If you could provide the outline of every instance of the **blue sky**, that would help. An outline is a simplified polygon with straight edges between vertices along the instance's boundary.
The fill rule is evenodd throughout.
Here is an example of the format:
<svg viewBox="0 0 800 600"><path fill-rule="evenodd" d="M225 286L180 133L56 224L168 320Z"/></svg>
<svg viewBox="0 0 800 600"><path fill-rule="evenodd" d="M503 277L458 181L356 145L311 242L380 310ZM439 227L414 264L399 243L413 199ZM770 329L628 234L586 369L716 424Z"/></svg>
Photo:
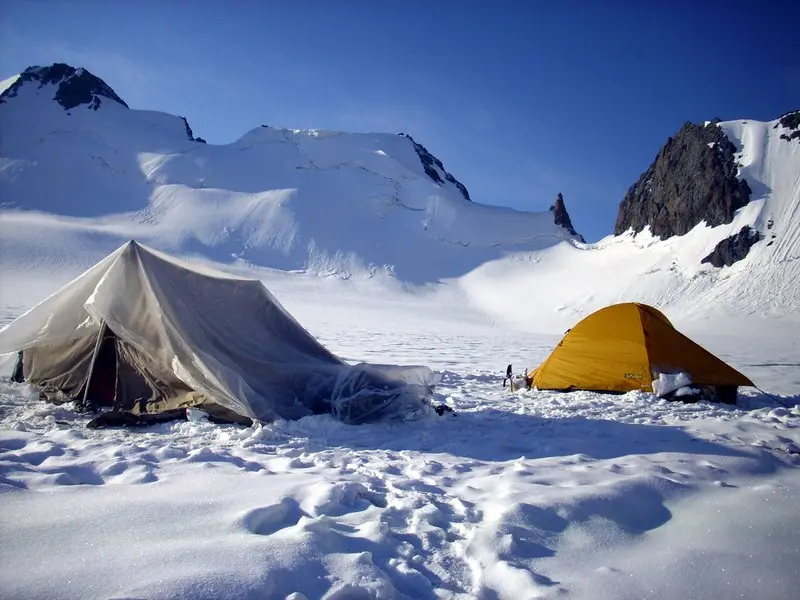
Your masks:
<svg viewBox="0 0 800 600"><path fill-rule="evenodd" d="M475 201L529 210L546 210L561 191L577 230L593 241L612 232L619 201L667 140L686 121L746 118L769 120L800 106L800 48L796 39L800 2L592 1L579 2L414 0L399 2L355 0L262 1L144 0L133 2L6 0L0 6L0 79L33 65L59 61L85 67L108 82L131 107L158 110L186 116L196 133L212 143L229 143L261 123L274 126L410 133L443 161L445 167L468 187Z"/></svg>

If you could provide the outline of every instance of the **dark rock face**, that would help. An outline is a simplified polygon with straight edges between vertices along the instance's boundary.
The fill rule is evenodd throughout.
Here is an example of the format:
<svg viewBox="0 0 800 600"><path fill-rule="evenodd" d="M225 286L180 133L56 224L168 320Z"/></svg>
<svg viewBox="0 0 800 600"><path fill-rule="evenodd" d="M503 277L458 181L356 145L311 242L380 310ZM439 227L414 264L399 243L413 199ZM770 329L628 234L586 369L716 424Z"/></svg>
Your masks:
<svg viewBox="0 0 800 600"><path fill-rule="evenodd" d="M26 69L20 76L18 80L0 95L0 103L4 102L9 98L15 97L22 86L30 82L39 82L39 88L49 85L57 85L56 93L54 98L64 109L69 110L86 103L91 110L97 110L101 105L104 98L119 103L127 108L128 106L104 81L82 68L77 69L62 63L57 63L47 67L32 66Z"/></svg>
<svg viewBox="0 0 800 600"><path fill-rule="evenodd" d="M780 138L787 141L791 141L797 139L800 143L800 110L788 112L780 118L778 123L774 127L775 130L779 127L789 130L786 132L781 133Z"/></svg>
<svg viewBox="0 0 800 600"><path fill-rule="evenodd" d="M664 239L677 235L684 235L703 220L711 227L732 222L735 211L749 203L751 191L746 181L737 179L736 148L717 125L720 119L716 119L705 127L686 122L674 138L669 138L650 167L628 191L619 208L615 229L616 236L631 228L637 233L649 225L653 234Z"/></svg>
<svg viewBox="0 0 800 600"><path fill-rule="evenodd" d="M459 190L466 200L471 201L467 188L452 175L446 171L441 161L430 153L425 147L415 141L411 136L401 132L399 135L407 138L411 141L427 175L436 183L443 184L445 180L455 185Z"/></svg>
<svg viewBox="0 0 800 600"><path fill-rule="evenodd" d="M725 266L730 266L736 262L745 258L749 252L750 248L761 239L760 234L748 226L744 226L738 233L719 242L712 252L701 260L701 263L709 263L718 268Z"/></svg>
<svg viewBox="0 0 800 600"><path fill-rule="evenodd" d="M181 116L181 118L184 124L187 135L190 141L193 141L201 143L207 143L204 139L200 137L194 137L193 132L186 118Z"/></svg>
<svg viewBox="0 0 800 600"><path fill-rule="evenodd" d="M551 206L549 210L554 213L554 220L555 224L564 227L569 233L577 238L580 242L585 243L584 238L576 232L572 224L571 220L564 203L563 195L559 191L555 203Z"/></svg>

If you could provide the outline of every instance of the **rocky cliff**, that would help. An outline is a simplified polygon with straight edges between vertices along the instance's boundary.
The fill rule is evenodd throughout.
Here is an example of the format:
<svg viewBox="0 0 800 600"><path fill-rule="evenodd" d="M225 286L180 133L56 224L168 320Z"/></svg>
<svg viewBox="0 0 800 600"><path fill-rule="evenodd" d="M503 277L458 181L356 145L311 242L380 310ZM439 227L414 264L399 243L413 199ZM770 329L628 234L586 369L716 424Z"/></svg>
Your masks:
<svg viewBox="0 0 800 600"><path fill-rule="evenodd" d="M780 118L778 123L773 127L776 129L781 128L782 132L780 138L787 141L798 140L800 143L800 110L796 110L785 114Z"/></svg>
<svg viewBox="0 0 800 600"><path fill-rule="evenodd" d="M564 202L563 196L559 191L555 203L551 206L549 210L554 213L554 220L555 224L564 227L569 233L577 238L580 242L585 243L585 239L579 234L575 230L572 223Z"/></svg>
<svg viewBox="0 0 800 600"><path fill-rule="evenodd" d="M674 137L670 137L648 169L628 191L619 208L614 234L619 235L630 229L637 233L649 226L652 233L663 239L687 233L701 221L713 226L731 222L735 212L749 202L751 191L746 181L737 178L738 167L735 160L736 148L717 125L720 120L714 120L704 126L686 123Z"/></svg>

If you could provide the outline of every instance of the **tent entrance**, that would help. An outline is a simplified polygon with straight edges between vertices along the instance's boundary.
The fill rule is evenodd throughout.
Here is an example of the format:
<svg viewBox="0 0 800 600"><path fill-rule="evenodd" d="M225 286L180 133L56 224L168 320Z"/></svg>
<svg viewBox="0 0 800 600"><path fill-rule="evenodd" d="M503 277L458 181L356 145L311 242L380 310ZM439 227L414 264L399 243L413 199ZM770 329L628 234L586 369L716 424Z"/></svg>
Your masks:
<svg viewBox="0 0 800 600"><path fill-rule="evenodd" d="M117 338L104 322L99 333L90 364L83 396L83 402L85 406L100 407L111 407L115 404L117 385Z"/></svg>

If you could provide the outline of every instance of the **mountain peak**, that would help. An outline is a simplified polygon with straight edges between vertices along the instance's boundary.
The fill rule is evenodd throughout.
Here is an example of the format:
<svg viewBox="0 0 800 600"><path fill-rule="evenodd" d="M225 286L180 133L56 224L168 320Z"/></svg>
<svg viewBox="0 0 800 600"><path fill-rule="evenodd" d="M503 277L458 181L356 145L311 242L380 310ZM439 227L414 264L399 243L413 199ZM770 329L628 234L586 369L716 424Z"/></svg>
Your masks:
<svg viewBox="0 0 800 600"><path fill-rule="evenodd" d="M49 66L31 66L25 69L14 83L0 95L0 103L6 102L10 98L15 97L23 86L30 85L34 82L38 82L40 88L50 85L58 86L53 98L67 111L83 104L96 111L100 106L104 97L128 108L127 104L101 79L84 68L76 68L63 63L55 63Z"/></svg>
<svg viewBox="0 0 800 600"><path fill-rule="evenodd" d="M630 188L620 204L614 234L619 235L630 229L636 234L649 225L652 234L664 239L685 234L702 221L712 227L732 222L736 211L749 203L751 191L746 181L738 177L737 148L726 136L717 118L703 125L686 122L674 137L669 138L650 166Z"/></svg>
<svg viewBox="0 0 800 600"><path fill-rule="evenodd" d="M550 208L549 210L554 213L554 220L555 224L563 227L572 235L579 239L583 243L585 242L584 238L576 232L571 221L571 219L567 211L562 193L559 192L554 204Z"/></svg>

